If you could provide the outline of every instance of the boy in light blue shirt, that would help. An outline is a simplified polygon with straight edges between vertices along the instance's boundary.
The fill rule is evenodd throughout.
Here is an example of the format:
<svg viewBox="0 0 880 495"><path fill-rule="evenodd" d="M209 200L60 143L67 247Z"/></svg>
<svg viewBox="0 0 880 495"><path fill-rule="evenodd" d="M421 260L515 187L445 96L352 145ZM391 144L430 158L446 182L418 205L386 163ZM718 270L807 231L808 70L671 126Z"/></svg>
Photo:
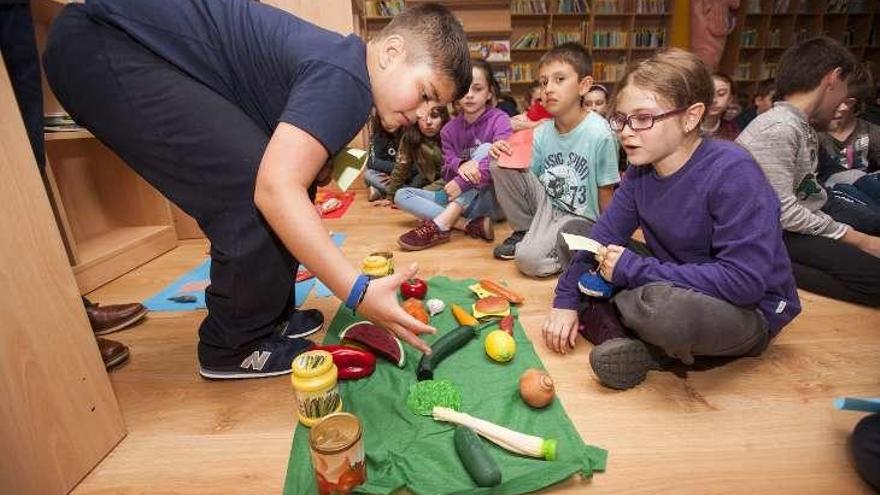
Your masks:
<svg viewBox="0 0 880 495"><path fill-rule="evenodd" d="M541 59L539 65L539 80L544 90L543 104L553 117L536 128L534 134L531 167L525 170L502 168L494 160L491 168L497 199L514 231L512 235L494 250L495 258L514 259L519 270L528 276L543 277L559 273L567 260L561 258L568 251L558 244L561 231L587 231L597 220L601 211L610 203L614 187L620 180L618 170L618 144L605 119L584 107L581 101L592 85L592 60L585 48L577 43L567 43L551 49ZM507 142L500 141L494 144L490 154L495 158L512 152Z"/></svg>

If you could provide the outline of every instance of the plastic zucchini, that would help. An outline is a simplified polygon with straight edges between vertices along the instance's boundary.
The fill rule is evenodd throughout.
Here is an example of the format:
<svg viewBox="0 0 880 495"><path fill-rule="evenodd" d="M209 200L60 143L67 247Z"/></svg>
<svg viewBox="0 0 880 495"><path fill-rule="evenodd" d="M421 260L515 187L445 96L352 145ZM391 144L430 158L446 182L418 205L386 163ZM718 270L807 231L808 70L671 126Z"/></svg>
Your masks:
<svg viewBox="0 0 880 495"><path fill-rule="evenodd" d="M440 362L463 346L477 335L476 328L470 325L462 325L439 338L431 347L432 351L432 355L423 355L417 367L417 379L420 381L433 379L433 373L435 368Z"/></svg>
<svg viewBox="0 0 880 495"><path fill-rule="evenodd" d="M490 487L500 485L502 476L499 466L491 456L480 438L471 428L464 426L458 426L454 433L455 449L463 465L476 485L480 487Z"/></svg>

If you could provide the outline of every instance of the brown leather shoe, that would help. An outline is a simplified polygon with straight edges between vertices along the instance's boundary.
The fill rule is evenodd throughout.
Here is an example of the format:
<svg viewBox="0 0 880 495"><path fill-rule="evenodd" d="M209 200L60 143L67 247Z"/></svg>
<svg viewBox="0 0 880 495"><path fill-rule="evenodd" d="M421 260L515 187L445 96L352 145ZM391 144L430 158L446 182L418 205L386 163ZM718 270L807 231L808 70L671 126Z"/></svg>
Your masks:
<svg viewBox="0 0 880 495"><path fill-rule="evenodd" d="M118 331L131 325L138 321L146 315L148 311L141 303L135 303L101 306L98 304L92 303L83 297L87 314L91 325L95 335L103 335Z"/></svg>
<svg viewBox="0 0 880 495"><path fill-rule="evenodd" d="M101 338L96 338L97 343L101 354L102 359L107 370L124 362L129 358L130 352L128 346L125 345L117 341Z"/></svg>

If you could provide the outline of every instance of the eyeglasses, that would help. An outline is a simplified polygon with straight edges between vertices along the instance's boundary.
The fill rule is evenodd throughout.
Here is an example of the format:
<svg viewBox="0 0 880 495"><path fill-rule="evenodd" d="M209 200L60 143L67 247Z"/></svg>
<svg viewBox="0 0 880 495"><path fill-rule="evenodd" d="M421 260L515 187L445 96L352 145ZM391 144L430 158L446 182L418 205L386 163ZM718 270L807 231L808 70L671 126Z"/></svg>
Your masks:
<svg viewBox="0 0 880 495"><path fill-rule="evenodd" d="M689 107L683 107L662 114L656 115L644 113L628 115L618 112L609 117L608 121L611 129L615 132L619 132L623 131L624 127L628 125L633 131L639 131L651 129L656 122L684 112Z"/></svg>

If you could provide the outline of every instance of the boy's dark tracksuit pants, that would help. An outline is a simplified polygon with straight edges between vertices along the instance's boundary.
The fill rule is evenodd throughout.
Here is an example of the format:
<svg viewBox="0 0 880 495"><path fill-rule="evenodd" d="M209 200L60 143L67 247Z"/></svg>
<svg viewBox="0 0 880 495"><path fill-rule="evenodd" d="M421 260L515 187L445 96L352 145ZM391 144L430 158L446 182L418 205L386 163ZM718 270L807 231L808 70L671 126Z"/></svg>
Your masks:
<svg viewBox="0 0 880 495"><path fill-rule="evenodd" d="M53 91L74 120L88 129L158 190L197 220L211 243L211 285L205 290L208 313L199 330L199 358L202 366L230 365L249 353L256 343L272 335L277 323L288 315L298 263L278 239L254 205L255 177L270 135L242 111L242 109L140 45L122 31L91 19L79 5L67 5L55 20L44 57L45 71Z"/></svg>

